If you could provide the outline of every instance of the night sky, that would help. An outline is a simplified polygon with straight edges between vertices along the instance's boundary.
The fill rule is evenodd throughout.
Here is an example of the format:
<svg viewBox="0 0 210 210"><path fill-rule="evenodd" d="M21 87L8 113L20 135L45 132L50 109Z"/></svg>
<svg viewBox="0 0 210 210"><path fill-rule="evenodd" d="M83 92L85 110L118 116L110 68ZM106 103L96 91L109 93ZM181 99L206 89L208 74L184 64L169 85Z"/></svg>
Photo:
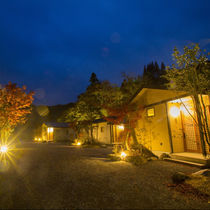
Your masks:
<svg viewBox="0 0 210 210"><path fill-rule="evenodd" d="M132 75L142 74L143 66L151 62L157 60L159 64L162 60L166 65L170 64L172 51L176 45L179 49L191 42L200 43L202 47L209 51L210 47L210 0L190 0L186 1L182 0L104 0L60 0L56 1L50 0L0 0L0 83L5 84L11 81L21 85L25 84L29 90L35 90L36 94L35 104L44 104L48 105L63 104L76 101L77 95L84 91L88 83L91 73L94 71L100 80L109 80L113 83L120 84L122 80L122 71Z"/></svg>

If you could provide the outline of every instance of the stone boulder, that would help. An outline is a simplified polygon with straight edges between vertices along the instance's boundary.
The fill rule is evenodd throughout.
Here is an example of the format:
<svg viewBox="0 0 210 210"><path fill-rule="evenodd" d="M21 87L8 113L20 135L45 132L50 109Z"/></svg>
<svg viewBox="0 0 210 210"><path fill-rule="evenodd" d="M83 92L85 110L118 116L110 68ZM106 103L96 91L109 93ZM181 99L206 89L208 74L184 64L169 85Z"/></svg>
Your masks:
<svg viewBox="0 0 210 210"><path fill-rule="evenodd" d="M188 178L190 177L185 174L181 172L177 172L173 174L172 179L173 183L178 184L182 183L183 182L187 179L190 179Z"/></svg>
<svg viewBox="0 0 210 210"><path fill-rule="evenodd" d="M210 177L210 169L205 169L198 171L192 174L194 176L200 175L208 177Z"/></svg>

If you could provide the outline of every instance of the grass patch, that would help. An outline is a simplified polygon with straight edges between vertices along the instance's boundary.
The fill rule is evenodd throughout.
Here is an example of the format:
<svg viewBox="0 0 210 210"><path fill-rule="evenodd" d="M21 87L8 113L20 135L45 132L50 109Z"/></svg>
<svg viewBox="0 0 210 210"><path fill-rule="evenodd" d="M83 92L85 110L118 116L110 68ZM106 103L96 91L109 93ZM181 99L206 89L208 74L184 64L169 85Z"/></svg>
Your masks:
<svg viewBox="0 0 210 210"><path fill-rule="evenodd" d="M90 144L85 143L81 145L82 147L87 148L104 148L108 147L104 144L98 143L99 142L95 142Z"/></svg>
<svg viewBox="0 0 210 210"><path fill-rule="evenodd" d="M71 140L57 140L54 142L60 144L65 145L72 145L73 141Z"/></svg>
<svg viewBox="0 0 210 210"><path fill-rule="evenodd" d="M174 190L179 193L183 194L184 196L189 197L189 198L194 200L197 199L202 200L206 202L208 202L210 197L209 195L201 191L194 187L190 184L186 183L183 183L179 184L170 184L167 186L171 188L170 189Z"/></svg>
<svg viewBox="0 0 210 210"><path fill-rule="evenodd" d="M197 189L201 192L210 196L210 177L208 177L200 175L192 175L191 174L190 179L186 180L186 183L191 185L193 187Z"/></svg>

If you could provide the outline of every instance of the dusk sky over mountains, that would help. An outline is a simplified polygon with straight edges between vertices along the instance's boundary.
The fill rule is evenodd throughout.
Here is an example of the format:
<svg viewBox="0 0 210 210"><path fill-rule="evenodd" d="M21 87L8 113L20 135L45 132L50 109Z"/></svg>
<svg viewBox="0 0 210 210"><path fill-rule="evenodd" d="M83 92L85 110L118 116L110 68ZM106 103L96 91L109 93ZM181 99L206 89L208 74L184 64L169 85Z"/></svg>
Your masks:
<svg viewBox="0 0 210 210"><path fill-rule="evenodd" d="M5 84L11 81L21 85L25 84L29 90L33 90L36 92L35 99L35 104L44 104L48 105L63 104L76 101L77 95L84 91L88 84L91 73L95 72L97 76L100 80L108 80L119 85L122 81L122 71L132 75L142 74L143 67L152 61L163 62L168 66L171 62L171 55L174 47L181 49L186 45L190 43L200 43L200 47L210 50L210 0L176 0L172 1L168 0L85 0L57 0L18 0L14 1L10 0L5 1L1 0L0 3L0 83Z"/></svg>

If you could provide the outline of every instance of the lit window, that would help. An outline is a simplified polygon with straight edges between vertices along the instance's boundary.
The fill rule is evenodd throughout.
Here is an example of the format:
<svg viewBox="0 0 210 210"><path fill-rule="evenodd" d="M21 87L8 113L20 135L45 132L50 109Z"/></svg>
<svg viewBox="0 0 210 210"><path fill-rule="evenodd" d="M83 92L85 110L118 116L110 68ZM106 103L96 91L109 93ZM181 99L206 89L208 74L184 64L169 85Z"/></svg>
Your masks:
<svg viewBox="0 0 210 210"><path fill-rule="evenodd" d="M53 127L48 127L48 133L54 132L53 131Z"/></svg>
<svg viewBox="0 0 210 210"><path fill-rule="evenodd" d="M119 125L117 126L119 130L124 130L124 125Z"/></svg>
<svg viewBox="0 0 210 210"><path fill-rule="evenodd" d="M153 117L155 114L154 108L150 108L148 109L147 110L147 116L149 117Z"/></svg>

